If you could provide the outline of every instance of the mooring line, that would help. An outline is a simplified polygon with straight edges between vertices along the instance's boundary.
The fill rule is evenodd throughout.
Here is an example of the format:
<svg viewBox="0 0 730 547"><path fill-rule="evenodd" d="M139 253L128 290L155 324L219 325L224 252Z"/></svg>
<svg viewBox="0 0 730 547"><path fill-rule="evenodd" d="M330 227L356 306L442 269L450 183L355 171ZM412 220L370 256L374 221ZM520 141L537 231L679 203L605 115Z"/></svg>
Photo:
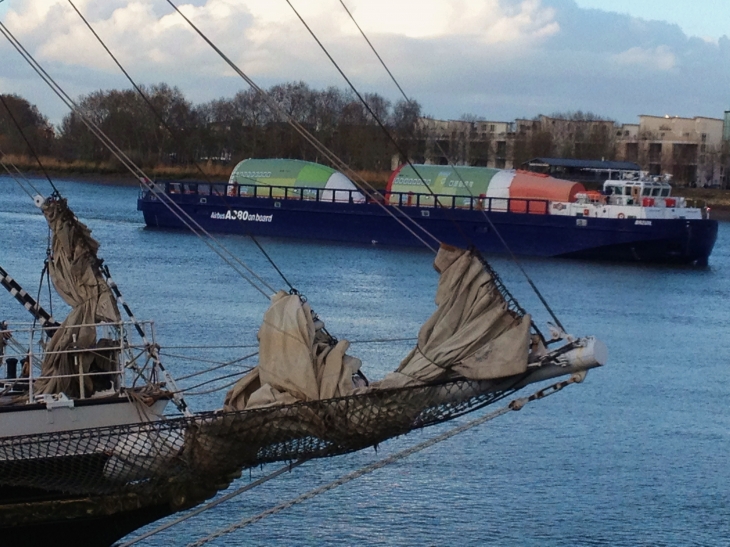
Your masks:
<svg viewBox="0 0 730 547"><path fill-rule="evenodd" d="M117 544L116 547L129 547L136 544L141 541L179 524L212 508L270 480L277 477L285 472L290 471L306 462L312 458L302 458L292 463L285 465L273 472L261 478L194 510L170 522L160 526L130 541L121 544Z"/></svg>

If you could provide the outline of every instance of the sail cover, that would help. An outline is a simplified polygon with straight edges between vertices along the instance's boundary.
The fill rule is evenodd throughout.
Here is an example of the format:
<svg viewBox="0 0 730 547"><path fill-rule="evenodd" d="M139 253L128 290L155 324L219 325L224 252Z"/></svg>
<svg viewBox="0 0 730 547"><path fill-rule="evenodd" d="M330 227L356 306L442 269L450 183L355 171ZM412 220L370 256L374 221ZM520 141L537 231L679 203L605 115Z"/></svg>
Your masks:
<svg viewBox="0 0 730 547"><path fill-rule="evenodd" d="M236 410L302 401L311 401L349 395L354 391L353 375L360 369L361 360L345 354L350 344L345 340L335 342L324 329L324 324L315 318L309 305L298 296L281 291L272 297L270 306L266 313L258 334L259 342L259 365L245 376L228 392L224 405L224 410Z"/></svg>
<svg viewBox="0 0 730 547"><path fill-rule="evenodd" d="M442 245L433 265L440 275L436 298L437 310L420 329L417 345L401 363L397 370L372 385L371 389L401 388L460 378L471 380L487 380L515 375L526 372L531 338L531 316L511 308L502 293L501 283L479 257L470 251ZM339 397L359 392L352 377L360 368L361 362L345 353L349 346L346 340L335 343L312 313L311 307L298 296L281 292L274 295L259 332L259 365L237 383L227 394L224 407L226 411Z"/></svg>
<svg viewBox="0 0 730 547"><path fill-rule="evenodd" d="M438 308L420 329L417 345L401 363L396 372L390 374L376 385L381 388L394 388L446 380L461 377L471 380L488 380L526 372L531 338L531 317L527 314L522 315L511 309L502 294L497 280L476 255L469 251L442 245L433 264L440 276L435 302Z"/></svg>
<svg viewBox="0 0 730 547"><path fill-rule="evenodd" d="M100 271L101 262L97 255L99 244L91 235L89 228L79 221L68 207L66 200L62 198L53 198L46 201L42 208L52 233L52 253L48 267L56 291L72 309L46 346L41 373L43 377L35 383L36 393L64 393L70 397L78 397L81 391L78 377L58 377L79 374L79 369L88 373L95 360L93 352L66 352L74 348L87 349L94 348L96 343L96 328L90 324L101 322L119 322L121 318L114 298ZM84 382L85 395L89 396L94 391L91 377L86 376ZM100 366L107 368L112 365L107 359L107 364Z"/></svg>

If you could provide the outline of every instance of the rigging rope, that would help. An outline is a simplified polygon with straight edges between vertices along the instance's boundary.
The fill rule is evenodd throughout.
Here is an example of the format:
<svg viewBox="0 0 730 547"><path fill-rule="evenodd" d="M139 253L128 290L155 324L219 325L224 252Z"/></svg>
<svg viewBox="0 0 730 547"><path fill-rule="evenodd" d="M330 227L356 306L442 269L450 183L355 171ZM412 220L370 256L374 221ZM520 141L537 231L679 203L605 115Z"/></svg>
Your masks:
<svg viewBox="0 0 730 547"><path fill-rule="evenodd" d="M482 214L502 245L527 281L530 286L557 325L565 332L565 329L540 291L511 249L493 222L489 215L482 209ZM367 43L407 102L411 102L411 100L406 94L369 39L345 4L343 0L339 0L342 6ZM473 200L475 196L458 171L457 167L446 153L438 139L434 142L444 157L449 160L449 164L465 189ZM428 190L433 194L430 188L417 171L412 163L408 161L409 166L414 170L418 177ZM324 49L321 43L317 40L318 44ZM299 17L302 22L306 25L301 17ZM350 83L345 76L346 82ZM325 52L329 58L329 53ZM291 5L290 1L286 0ZM310 33L314 36L311 30ZM340 71L343 76L345 75Z"/></svg>
<svg viewBox="0 0 730 547"><path fill-rule="evenodd" d="M69 3L97 40L112 59L147 105L152 112L175 141L183 150L190 148L183 143L179 133L174 131L155 107L150 100L132 78L131 76L118 60L92 26L75 5L72 0L68 0ZM248 234L272 266L290 288L293 289L292 286L279 268L270 256L257 241L252 234ZM208 183L213 184L207 173L205 173L199 163L193 157L192 162L198 171ZM232 210L227 201L225 194L223 200L228 210ZM241 219L237 219L241 225L245 225L245 221Z"/></svg>
<svg viewBox="0 0 730 547"><path fill-rule="evenodd" d="M218 387L203 391L193 392L186 392L186 396L190 397L195 396L200 396L209 394L225 390L233 386L238 383L239 379L233 381Z"/></svg>
<svg viewBox="0 0 730 547"><path fill-rule="evenodd" d="M186 212L168 196L164 192L160 193L143 170L139 167L106 135L41 66L6 27L0 21L0 31L22 57L72 111L77 114L86 126L119 161L164 203L168 206L173 214L244 279L263 295L267 299L276 290L254 272L251 268L225 248L221 243L202 227ZM270 293L266 292L251 279L234 265L231 260L239 264L260 283L269 289ZM174 211L170 206L176 208Z"/></svg>
<svg viewBox="0 0 730 547"><path fill-rule="evenodd" d="M179 378L179 379L183 379L195 376L221 368L235 364L258 354L258 352L253 354L230 361L224 361L191 357L186 355L171 353L161 349L159 353L166 356L168 358L198 363L213 364L217 366L190 375Z"/></svg>
<svg viewBox="0 0 730 547"><path fill-rule="evenodd" d="M365 186L372 191L377 192L371 185L351 169L331 151L319 141L291 115L285 111L272 99L268 93L261 88L247 75L227 56L186 16L180 10L171 0L165 0L216 53L254 90L258 93L270 108L288 121L293 128L334 166L350 174L355 184L363 191ZM429 237L438 245L441 242L426 229L396 206L387 207L376 199L374 203L380 207L406 230L425 246L435 253L437 249L428 243L390 209L392 208L399 212L403 218Z"/></svg>
<svg viewBox="0 0 730 547"><path fill-rule="evenodd" d="M422 183L434 198L435 205L444 208L447 218L453 225L466 242L467 246L474 247L473 241L462 229L460 225L451 215L448 208L444 207L433 190L429 186L418 172L409 157L382 122L352 83L341 68L291 3L291 0L286 0L287 3L325 54L378 125L395 147L400 155L413 170Z"/></svg>
<svg viewBox="0 0 730 547"><path fill-rule="evenodd" d="M258 352L253 353L234 360L221 363L212 361L207 361L199 359L186 358L189 360L198 362L219 363L217 366L204 370L189 374L185 376L178 377L176 381L181 381L208 373L233 365L242 361L258 355ZM183 356L177 356L166 353L164 354L169 357L172 356L181 359L187 359Z"/></svg>
<svg viewBox="0 0 730 547"><path fill-rule="evenodd" d="M177 391L173 393L185 393L191 390L222 380L234 377L241 378L242 373L248 373L256 367L251 367L250 369L243 371L237 371L233 373L217 377L186 388L177 390Z"/></svg>
<svg viewBox="0 0 730 547"><path fill-rule="evenodd" d="M41 162L35 149L30 142L25 134L25 133L13 114L2 93L0 95L0 101L5 106L10 118L33 156L53 189L54 193L58 194L58 191L46 170Z"/></svg>
<svg viewBox="0 0 730 547"><path fill-rule="evenodd" d="M8 174L25 193L32 199L34 198L34 194L28 191L24 184L26 184L34 191L36 196L41 193L34 187L32 183L13 162L8 162L15 172L12 172L3 159L6 155L0 148L0 163ZM17 177L16 174L24 179L25 183L21 182Z"/></svg>
<svg viewBox="0 0 730 547"><path fill-rule="evenodd" d="M312 458L303 458L286 465L263 477L215 500L199 507L188 513L170 522L153 529L130 541L120 544L115 547L130 547L144 540L185 521L239 495L275 478L282 474L295 468L310 460Z"/></svg>

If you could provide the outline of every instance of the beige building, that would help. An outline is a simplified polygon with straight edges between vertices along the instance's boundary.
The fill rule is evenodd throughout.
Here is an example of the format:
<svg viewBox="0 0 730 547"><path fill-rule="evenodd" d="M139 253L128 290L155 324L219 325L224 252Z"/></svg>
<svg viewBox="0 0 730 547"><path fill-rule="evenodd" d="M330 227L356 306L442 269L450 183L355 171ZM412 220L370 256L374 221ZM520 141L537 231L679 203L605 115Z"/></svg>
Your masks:
<svg viewBox="0 0 730 547"><path fill-rule="evenodd" d="M421 147L425 163L475 165L511 169L535 157L555 157L584 159L628 161L637 163L650 174L671 174L677 184L695 184L699 186L728 186L730 158L730 111L726 116L727 120L703 117L688 118L639 115L639 123L619 125L609 120L566 119L541 116L531 120L518 119L513 122L503 122L479 120L438 120L430 118L421 118L420 128L422 137Z"/></svg>
<svg viewBox="0 0 730 547"><path fill-rule="evenodd" d="M564 158L608 160L614 159L615 140L614 135L616 124L610 120L568 119L552 117L541 115L535 119L529 120L520 119L516 120L517 132L516 131L515 162L520 164L534 157L559 157Z"/></svg>
<svg viewBox="0 0 730 547"><path fill-rule="evenodd" d="M636 162L652 175L671 174L676 182L681 184L720 185L725 174L723 158L723 120L703 117L688 118L641 115L639 125L627 124L621 126L617 138L617 159Z"/></svg>
<svg viewBox="0 0 730 547"><path fill-rule="evenodd" d="M420 131L424 138L423 145L425 163L438 164L446 164L450 163L512 169L512 146L514 139L514 123L508 122L477 120L438 120L430 118L420 118Z"/></svg>

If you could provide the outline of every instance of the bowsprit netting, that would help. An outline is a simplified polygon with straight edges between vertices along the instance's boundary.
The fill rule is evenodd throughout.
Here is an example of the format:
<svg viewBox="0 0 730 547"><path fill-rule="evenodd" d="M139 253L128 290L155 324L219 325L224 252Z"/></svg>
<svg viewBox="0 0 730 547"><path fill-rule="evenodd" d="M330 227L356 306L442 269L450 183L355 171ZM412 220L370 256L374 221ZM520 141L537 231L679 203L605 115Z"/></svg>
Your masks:
<svg viewBox="0 0 730 547"><path fill-rule="evenodd" d="M231 479L240 470L271 462L334 456L365 448L413 430L449 420L487 405L516 391L516 386L523 380L522 376L497 382L456 381L439 384L387 390L375 390L353 396L273 407L224 413L211 413L147 423L0 439L0 485L60 492L75 495L100 495L130 492L158 497Z"/></svg>

